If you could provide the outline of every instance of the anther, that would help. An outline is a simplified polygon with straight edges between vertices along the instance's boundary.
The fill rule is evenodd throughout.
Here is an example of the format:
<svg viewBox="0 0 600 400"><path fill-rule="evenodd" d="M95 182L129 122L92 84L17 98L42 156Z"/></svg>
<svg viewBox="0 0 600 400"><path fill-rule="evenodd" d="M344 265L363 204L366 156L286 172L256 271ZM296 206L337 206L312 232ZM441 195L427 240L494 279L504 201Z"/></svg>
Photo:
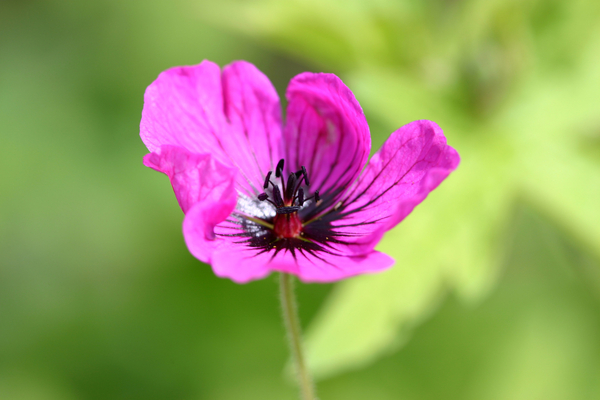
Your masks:
<svg viewBox="0 0 600 400"><path fill-rule="evenodd" d="M298 202L300 206L302 206L304 201L304 192L302 188L301 187L298 191Z"/></svg>
<svg viewBox="0 0 600 400"><path fill-rule="evenodd" d="M295 188L296 190L296 175L295 173L291 173L288 178L285 195L286 199L293 199Z"/></svg>
<svg viewBox="0 0 600 400"><path fill-rule="evenodd" d="M320 191L316 190L314 195L315 201L315 203L318 203L320 200L319 192Z"/></svg>
<svg viewBox="0 0 600 400"><path fill-rule="evenodd" d="M310 187L308 175L304 166L301 166L301 170L302 174L304 177L305 184Z"/></svg>
<svg viewBox="0 0 600 400"><path fill-rule="evenodd" d="M275 174L275 175L278 179L282 174L283 169L284 165L284 159L281 159L278 163L276 167Z"/></svg>
<svg viewBox="0 0 600 400"><path fill-rule="evenodd" d="M258 199L261 201L263 201L267 200L269 196L265 193L262 193L258 195Z"/></svg>
<svg viewBox="0 0 600 400"><path fill-rule="evenodd" d="M263 187L265 188L263 189L267 189L269 185L270 179L270 177L272 173L272 171L269 171L266 176Z"/></svg>
<svg viewBox="0 0 600 400"><path fill-rule="evenodd" d="M273 195L275 203L278 207L280 207L284 205L280 190L278 186L274 186L273 191Z"/></svg>

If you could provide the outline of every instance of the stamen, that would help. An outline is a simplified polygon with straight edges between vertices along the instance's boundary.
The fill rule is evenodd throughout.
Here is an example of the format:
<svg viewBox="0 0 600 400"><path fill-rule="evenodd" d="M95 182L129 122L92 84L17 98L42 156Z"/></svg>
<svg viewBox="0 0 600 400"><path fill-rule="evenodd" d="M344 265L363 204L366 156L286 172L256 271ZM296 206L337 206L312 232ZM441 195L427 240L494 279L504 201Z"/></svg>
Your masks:
<svg viewBox="0 0 600 400"><path fill-rule="evenodd" d="M270 177L272 173L272 171L269 171L266 176L263 187L265 188L263 189L267 189L270 182Z"/></svg>
<svg viewBox="0 0 600 400"><path fill-rule="evenodd" d="M276 178L281 178L281 182L283 193L284 195L286 192L285 178L283 176L284 159L280 159L280 160L277 165L275 170L275 174Z"/></svg>
<svg viewBox="0 0 600 400"><path fill-rule="evenodd" d="M316 219L314 217L306 222L302 220L306 217L300 215L300 210L310 201L317 206L322 203L320 195L318 190L314 191L312 197L307 197L310 192L305 187L310 185L307 171L304 165L298 171L292 172L288 175L287 180L283 175L285 162L283 158L277 163L274 173L276 179L270 180L273 176L273 171L269 171L266 175L263 184L264 192L257 195L258 202L268 202L274 207L275 215L272 219L272 225L268 222L264 221L262 225L272 230L271 232L277 236L277 240L284 239L294 239L303 240L303 227ZM250 221L256 222L252 218Z"/></svg>
<svg viewBox="0 0 600 400"><path fill-rule="evenodd" d="M288 178L287 185L287 189L285 194L286 200L293 200L295 189L296 191L296 175L295 173L291 173Z"/></svg>
<svg viewBox="0 0 600 400"><path fill-rule="evenodd" d="M304 166L301 166L301 170L303 177L304 175L304 180L307 186L310 186L308 175Z"/></svg>
<svg viewBox="0 0 600 400"><path fill-rule="evenodd" d="M266 174L263 185L265 192L258 194L257 199L261 202L267 202L273 205L276 214L273 220L273 232L280 238L299 238L302 233L303 222L299 212L307 202L312 200L315 204L321 202L319 191L315 191L311 197L307 197L307 193L304 185L309 186L308 174L305 167L301 165L301 169L288 175L287 179L283 176L284 158L277 163L274 176L281 182L274 183L271 179L274 171L270 171ZM271 192L267 191L271 186Z"/></svg>
<svg viewBox="0 0 600 400"><path fill-rule="evenodd" d="M301 186L304 179L304 175L302 171L302 170L295 172L296 180L296 186L294 192L294 193L298 191L298 190Z"/></svg>
<svg viewBox="0 0 600 400"><path fill-rule="evenodd" d="M276 209L277 214L290 214L296 212L301 208L297 206L289 206L287 207L280 207Z"/></svg>
<svg viewBox="0 0 600 400"><path fill-rule="evenodd" d="M281 177L284 165L284 159L281 159L278 163L276 167L275 174L275 175L277 178Z"/></svg>
<svg viewBox="0 0 600 400"><path fill-rule="evenodd" d="M274 201L275 199L275 204L279 207L283 207L284 205L283 199L282 199L280 190L278 186L274 186L273 191Z"/></svg>

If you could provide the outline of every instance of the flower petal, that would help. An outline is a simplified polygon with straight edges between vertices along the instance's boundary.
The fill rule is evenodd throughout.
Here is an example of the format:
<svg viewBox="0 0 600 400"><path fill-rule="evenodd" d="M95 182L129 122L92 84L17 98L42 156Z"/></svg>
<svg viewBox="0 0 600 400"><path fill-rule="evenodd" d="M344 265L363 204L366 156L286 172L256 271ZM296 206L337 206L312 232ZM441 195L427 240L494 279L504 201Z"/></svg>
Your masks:
<svg viewBox="0 0 600 400"><path fill-rule="evenodd" d="M376 251L371 252L358 256L340 256L328 254L319 254L320 259L316 259L312 258L304 260L298 259L298 268L297 272L293 270L288 272L295 273L303 282L331 282L347 278L361 274L380 272L394 265L395 260L387 254Z"/></svg>
<svg viewBox="0 0 600 400"><path fill-rule="evenodd" d="M192 153L180 147L163 145L153 153L147 154L144 158L144 165L164 173L169 177L177 199L182 209L186 213L198 204L202 204L205 208L210 205L210 212L203 216L202 225L207 235L211 236L210 232L214 226L225 219L232 211L235 206L237 199L234 182L237 172L235 168L228 167L213 159L210 154L200 154Z"/></svg>
<svg viewBox="0 0 600 400"><path fill-rule="evenodd" d="M281 108L278 95L268 78L253 65L244 61L237 61L224 68L222 76L225 114L233 130L233 134L225 144L229 155L234 158L242 172L254 182L258 182L258 188L262 185L267 172L274 169L275 165L283 154Z"/></svg>
<svg viewBox="0 0 600 400"><path fill-rule="evenodd" d="M236 62L225 68L222 75L218 66L207 60L198 65L172 68L163 72L146 90L140 128L141 138L151 152L156 151L162 144L182 147L193 153L210 153L218 162L237 166L241 172L237 182L248 194L256 192L272 162L281 155L281 110L277 94L267 77L248 62Z"/></svg>
<svg viewBox="0 0 600 400"><path fill-rule="evenodd" d="M162 72L158 77L146 90L144 97L144 105L140 127L140 135L143 141L151 152L156 151L161 145L172 145L182 147L191 152L200 153L212 152L217 160L223 162L224 151L219 143L219 137L224 135L226 122L223 110L223 101L219 66L209 61L204 61L200 64L195 66L175 67Z"/></svg>
<svg viewBox="0 0 600 400"><path fill-rule="evenodd" d="M229 278L238 283L245 283L249 281L262 278L275 271L291 273L295 275L304 282L332 282L360 274L378 272L386 269L394 265L394 260L386 254L374 251L362 256L340 256L323 253L319 253L317 258L309 254L296 252L296 258L290 253L280 253L273 257L273 253L257 254L256 249L245 247L227 240L222 240L213 253L210 262L216 275L222 277Z"/></svg>
<svg viewBox="0 0 600 400"><path fill-rule="evenodd" d="M354 254L369 253L385 233L405 218L410 212L458 166L460 159L458 153L451 147L446 144L446 139L440 127L432 121L420 120L406 125L394 132L381 148L371 159L366 169L352 189L347 192L339 210L333 213L336 219L332 223L343 241L352 243L350 248Z"/></svg>
<svg viewBox="0 0 600 400"><path fill-rule="evenodd" d="M369 155L371 144L368 125L361 108L353 94L336 75L321 73L303 73L292 79L286 93L289 103L287 110L287 120L284 130L284 135L287 167L289 171L296 171L302 166L306 167L310 180L310 187L314 190L320 190L321 194L336 196L356 179L363 168Z"/></svg>

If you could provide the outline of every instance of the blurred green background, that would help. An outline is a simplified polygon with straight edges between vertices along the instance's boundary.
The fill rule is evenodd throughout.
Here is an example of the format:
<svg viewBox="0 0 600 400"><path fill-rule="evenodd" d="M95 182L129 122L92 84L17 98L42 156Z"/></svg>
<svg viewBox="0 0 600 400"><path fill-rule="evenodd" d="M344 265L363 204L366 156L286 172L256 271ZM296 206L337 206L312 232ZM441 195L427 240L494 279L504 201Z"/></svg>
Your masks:
<svg viewBox="0 0 600 400"><path fill-rule="evenodd" d="M0 368L0 400L109 399L295 399L295 390L283 370L288 360L274 277L242 286L220 279L188 253L181 235L182 216L166 177L142 166L142 157L147 151L138 137L144 90L164 68L210 59L222 65L246 58L268 74L282 97L290 77L305 70L335 72L352 88L370 123L374 150L398 127L420 117L436 121L463 158L460 168L379 245L397 259L397 266L383 274L359 277L333 285L298 285L301 317L307 329L307 349L321 399L442 399L553 400L600 399L600 2L593 0L363 0L144 1L6 0L0 1Z"/></svg>

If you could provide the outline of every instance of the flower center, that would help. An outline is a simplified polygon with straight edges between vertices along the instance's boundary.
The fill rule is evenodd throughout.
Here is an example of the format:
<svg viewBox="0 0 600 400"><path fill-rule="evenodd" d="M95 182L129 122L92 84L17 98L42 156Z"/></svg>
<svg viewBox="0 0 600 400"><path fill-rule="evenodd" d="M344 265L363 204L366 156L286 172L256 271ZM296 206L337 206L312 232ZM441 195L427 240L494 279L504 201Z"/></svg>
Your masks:
<svg viewBox="0 0 600 400"><path fill-rule="evenodd" d="M274 219L274 225L273 229L279 238L294 238L299 236L302 232L303 224L298 212L302 208L304 203L312 199L316 202L320 201L319 190L315 191L313 196L306 198L302 184L309 185L308 175L303 165L299 171L290 173L286 183L283 173L284 160L282 159L278 162L275 172L275 177L280 178L281 188L271 181L272 170L268 172L263 185L265 192L257 196L260 201L267 201L273 205L277 214ZM270 189L271 193L270 196L266 191Z"/></svg>
<svg viewBox="0 0 600 400"><path fill-rule="evenodd" d="M274 219L274 231L278 237L285 238L292 238L296 237L301 234L302 228L302 222L297 212L289 214L277 214Z"/></svg>

